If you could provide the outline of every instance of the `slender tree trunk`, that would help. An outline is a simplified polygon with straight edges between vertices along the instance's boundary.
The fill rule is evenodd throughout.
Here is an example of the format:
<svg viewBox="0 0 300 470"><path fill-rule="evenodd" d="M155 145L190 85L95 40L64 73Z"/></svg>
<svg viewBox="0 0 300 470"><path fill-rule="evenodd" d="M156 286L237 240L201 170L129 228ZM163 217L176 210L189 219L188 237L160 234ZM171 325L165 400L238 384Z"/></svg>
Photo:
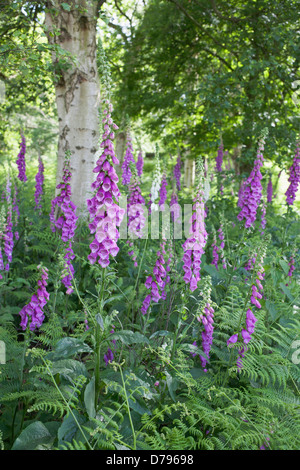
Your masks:
<svg viewBox="0 0 300 470"><path fill-rule="evenodd" d="M116 142L115 149L116 155L119 161L119 165L117 166L116 171L119 173L121 173L121 169L124 158L126 142L126 133L124 132L119 132L116 136Z"/></svg>
<svg viewBox="0 0 300 470"><path fill-rule="evenodd" d="M193 159L186 158L184 162L184 185L189 188L194 186L195 180L195 160Z"/></svg>
<svg viewBox="0 0 300 470"><path fill-rule="evenodd" d="M57 172L57 183L61 182L65 152L69 150L71 155L72 183L71 181L72 198L79 212L86 210L86 200L91 192L91 184L94 178L93 169L95 165L99 139L99 126L98 109L100 102L100 90L96 59L97 50L96 37L96 27L99 5L105 2L75 0L67 3L68 7L66 11L66 3L61 0L56 0L47 4L48 8L45 19L45 28L49 43L53 45L58 45L72 57L67 65L63 65L55 52L52 57L55 71L55 86L59 128Z"/></svg>

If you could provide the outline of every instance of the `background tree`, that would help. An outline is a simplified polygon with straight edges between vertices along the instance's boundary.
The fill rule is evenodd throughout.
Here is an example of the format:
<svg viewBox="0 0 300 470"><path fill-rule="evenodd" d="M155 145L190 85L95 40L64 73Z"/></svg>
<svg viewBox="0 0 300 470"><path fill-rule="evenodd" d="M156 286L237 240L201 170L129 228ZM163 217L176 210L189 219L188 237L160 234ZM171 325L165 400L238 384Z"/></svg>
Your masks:
<svg viewBox="0 0 300 470"><path fill-rule="evenodd" d="M61 175L65 152L70 149L72 156L71 160L72 172L72 190L75 205L83 209L90 191L98 147L99 133L99 118L98 113L99 109L100 89L97 65L97 46L96 29L99 10L104 1L92 1L78 0L66 3L59 0L55 2L47 2L47 7L45 21L45 27L49 43L58 45L69 53L74 60L65 67L61 67L57 55L53 53L53 60L55 71L55 87L59 129L58 156L57 163L58 167L57 174L59 180Z"/></svg>
<svg viewBox="0 0 300 470"><path fill-rule="evenodd" d="M121 111L125 110L134 119L141 118L151 134L162 139L174 152L179 142L182 147L189 147L190 157L215 152L221 132L225 148L237 148L232 156L237 157L240 170L248 170L255 153L255 143L262 128L268 127L270 132L268 142L273 159L279 164L287 155L282 153L283 148L289 147L293 153L296 132L299 128L298 114L293 98L296 83L299 78L299 61L300 55L299 38L296 32L299 27L299 14L297 3L293 1L277 1L271 3L265 0L258 0L254 2L227 1L149 0L142 15L137 13L129 28L129 17L122 34L113 27L107 28L110 39L107 43L108 55L116 58L113 69L115 82L119 83L116 101ZM126 22L123 9L119 8L122 14L122 21ZM118 1L118 5L122 6L124 2ZM242 148L242 156L238 150Z"/></svg>
<svg viewBox="0 0 300 470"><path fill-rule="evenodd" d="M2 6L1 29L4 40L0 51L2 68L1 77L6 86L6 93L9 100L5 107L6 121L9 111L24 111L26 102L43 110L43 104L47 109L47 113L56 114L58 122L57 182L61 181L64 156L66 151L70 150L72 154L72 189L75 204L81 208L85 207L87 196L90 190L99 136L99 103L100 93L97 63L97 22L99 10L104 1L83 1L68 2L56 1L42 2L5 2ZM53 88L55 92L56 110L53 100ZM20 122L20 127L25 123Z"/></svg>

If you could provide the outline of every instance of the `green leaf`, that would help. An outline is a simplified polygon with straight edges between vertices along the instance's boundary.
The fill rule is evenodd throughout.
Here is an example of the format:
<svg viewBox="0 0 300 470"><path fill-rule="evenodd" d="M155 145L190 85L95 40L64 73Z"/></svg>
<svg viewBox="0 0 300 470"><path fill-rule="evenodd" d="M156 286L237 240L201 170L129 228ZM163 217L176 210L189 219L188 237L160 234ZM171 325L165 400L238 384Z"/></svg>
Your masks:
<svg viewBox="0 0 300 470"><path fill-rule="evenodd" d="M178 401L177 400L175 394L176 391L179 383L177 379L173 377L167 372L165 370L166 380L167 386L171 397L174 402Z"/></svg>
<svg viewBox="0 0 300 470"><path fill-rule="evenodd" d="M224 278L224 274L223 276L222 272L218 271L215 266L211 265L204 265L203 267L206 272L211 276L219 280Z"/></svg>
<svg viewBox="0 0 300 470"><path fill-rule="evenodd" d="M55 350L47 355L47 358L52 361L56 361L62 359L66 359L76 355L80 353L86 352L93 353L92 349L86 344L82 341L78 339L70 337L67 337L60 340L57 344Z"/></svg>
<svg viewBox="0 0 300 470"><path fill-rule="evenodd" d="M266 304L265 304L268 311L269 312L272 319L272 320L276 320L277 316L278 316L278 312L276 308L276 305L268 300L266 300Z"/></svg>
<svg viewBox="0 0 300 470"><path fill-rule="evenodd" d="M294 300L294 298L289 289L284 283L280 283L280 286L283 291L287 297L288 297L291 302L295 301Z"/></svg>
<svg viewBox="0 0 300 470"><path fill-rule="evenodd" d="M44 424L39 421L35 421L37 422L32 423L25 428L16 440L13 445L12 450L35 450L38 446L45 445L51 445L54 439Z"/></svg>
<svg viewBox="0 0 300 470"><path fill-rule="evenodd" d="M64 417L63 422L59 429L58 430L58 435L59 445L60 445L66 442L72 442L73 439L78 429L78 426L76 422L71 414L69 414ZM76 418L76 419L81 426L85 421L86 423L86 419L82 416L75 410L73 410L73 413Z"/></svg>
<svg viewBox="0 0 300 470"><path fill-rule="evenodd" d="M192 344L187 343L183 343L185 344L180 345L180 349L181 349L190 353L193 354L201 355L202 356L208 360L208 358L204 352L199 348L196 346Z"/></svg>
<svg viewBox="0 0 300 470"><path fill-rule="evenodd" d="M279 263L281 266L286 275L288 274L289 270L289 266L287 262L283 260L279 260Z"/></svg>
<svg viewBox="0 0 300 470"><path fill-rule="evenodd" d="M151 414L150 410L146 407L142 400L138 400L138 399L134 401L130 398L129 397L128 401L131 409L133 410L140 415L149 414L149 415Z"/></svg>
<svg viewBox="0 0 300 470"><path fill-rule="evenodd" d="M101 330L104 331L104 324L102 316L98 313L95 317L95 318L97 322L100 326Z"/></svg>
<svg viewBox="0 0 300 470"><path fill-rule="evenodd" d="M149 342L148 338L140 333L136 332L133 332L129 330L124 330L118 333L114 333L109 336L109 340L120 340L122 343L127 345L139 343L145 343L149 344Z"/></svg>
<svg viewBox="0 0 300 470"><path fill-rule="evenodd" d="M114 445L116 449L117 450L130 450L130 448L123 445L119 444L115 442L114 441Z"/></svg>
<svg viewBox="0 0 300 470"><path fill-rule="evenodd" d="M70 5L66 3L62 3L61 5L64 10L69 11L71 10L71 6Z"/></svg>
<svg viewBox="0 0 300 470"><path fill-rule="evenodd" d="M84 401L87 412L90 419L91 419L95 418L96 414L95 405L95 378L93 377L86 387L85 389L84 396Z"/></svg>
<svg viewBox="0 0 300 470"><path fill-rule="evenodd" d="M79 375L87 376L87 371L85 365L82 363L73 359L63 359L54 362L52 367L52 371L53 375L59 374L68 380L73 383Z"/></svg>
<svg viewBox="0 0 300 470"><path fill-rule="evenodd" d="M166 330L161 330L157 331L150 336L150 340L155 338L158 337L172 336L173 334L170 332Z"/></svg>

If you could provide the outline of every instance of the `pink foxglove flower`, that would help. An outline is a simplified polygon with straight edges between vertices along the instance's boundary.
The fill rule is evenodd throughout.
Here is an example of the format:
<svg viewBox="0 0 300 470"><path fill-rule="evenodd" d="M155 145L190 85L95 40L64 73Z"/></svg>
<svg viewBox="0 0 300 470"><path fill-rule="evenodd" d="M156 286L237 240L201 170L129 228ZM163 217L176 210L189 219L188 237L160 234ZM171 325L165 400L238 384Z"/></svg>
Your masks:
<svg viewBox="0 0 300 470"><path fill-rule="evenodd" d="M103 269L108 266L110 262L109 256L115 257L119 250L117 243L119 237L119 233L117 227L121 225L125 210L119 207L118 203L120 192L117 184L119 179L113 166L120 164L115 154L113 140L115 136L113 130L119 128L112 122L111 113L113 108L111 103L106 99L103 103L108 106L103 112L105 116L103 120L105 125L101 143L102 153L96 163L97 166L93 170L97 175L96 181L92 183L92 188L96 191L92 199L87 200L87 204L91 221L89 225L90 231L95 237L90 246L91 252L88 257L91 264L93 264L97 261Z"/></svg>

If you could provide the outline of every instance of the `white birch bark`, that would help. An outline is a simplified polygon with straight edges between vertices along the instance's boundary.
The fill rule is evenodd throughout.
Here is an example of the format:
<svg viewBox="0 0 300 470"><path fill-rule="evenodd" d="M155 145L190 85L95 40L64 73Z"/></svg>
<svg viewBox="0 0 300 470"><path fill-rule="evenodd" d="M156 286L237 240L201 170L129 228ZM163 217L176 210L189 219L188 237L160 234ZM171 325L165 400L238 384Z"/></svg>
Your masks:
<svg viewBox="0 0 300 470"><path fill-rule="evenodd" d="M71 182L72 200L78 208L78 214L86 210L86 200L91 194L91 184L94 179L93 169L96 161L96 155L99 145L99 123L98 110L100 102L100 90L96 59L97 48L96 39L96 26L99 3L94 1L76 0L68 3L71 11L67 11L61 6L62 0L57 0L48 3L49 8L46 14L45 21L46 33L50 44L56 44L72 55L75 62L67 67L56 71L57 80L55 84L57 110L59 127L57 173L57 183L61 182L64 157L67 150L71 151L71 162L72 178ZM55 68L58 64L58 57L53 53L52 60ZM55 10L52 8L55 2Z"/></svg>
<svg viewBox="0 0 300 470"><path fill-rule="evenodd" d="M184 186L188 187L189 188L193 186L194 186L195 180L195 160L193 159L186 158L184 162Z"/></svg>
<svg viewBox="0 0 300 470"><path fill-rule="evenodd" d="M126 136L125 132L119 132L116 136L116 138L115 143L116 141L115 149L116 155L119 161L119 165L116 168L117 173L121 173L122 164L124 159L125 150L126 142Z"/></svg>

